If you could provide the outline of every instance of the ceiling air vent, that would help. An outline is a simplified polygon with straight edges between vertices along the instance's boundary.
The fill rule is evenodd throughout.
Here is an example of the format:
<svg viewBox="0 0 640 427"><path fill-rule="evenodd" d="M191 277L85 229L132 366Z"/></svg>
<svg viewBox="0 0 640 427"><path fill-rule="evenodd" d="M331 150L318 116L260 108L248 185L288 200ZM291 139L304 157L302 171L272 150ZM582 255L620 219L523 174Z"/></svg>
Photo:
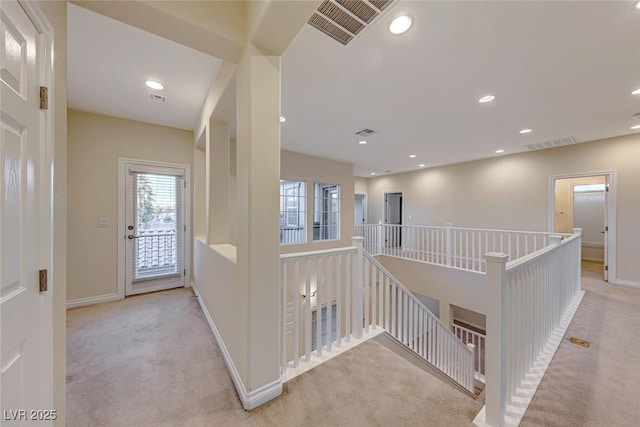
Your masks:
<svg viewBox="0 0 640 427"><path fill-rule="evenodd" d="M532 151L552 148L569 145L575 144L576 143L573 137L566 137L562 138L525 145L523 146Z"/></svg>
<svg viewBox="0 0 640 427"><path fill-rule="evenodd" d="M344 45L348 44L355 37L364 29L382 15L382 12L387 9L389 5L398 0L324 0L308 21L309 24Z"/></svg>
<svg viewBox="0 0 640 427"><path fill-rule="evenodd" d="M362 130L355 133L355 134L363 137L367 137L372 135L376 133L376 131L369 129L364 129Z"/></svg>
<svg viewBox="0 0 640 427"><path fill-rule="evenodd" d="M166 97L162 95L153 93L149 93L149 97L151 100L163 103L167 102L166 101Z"/></svg>

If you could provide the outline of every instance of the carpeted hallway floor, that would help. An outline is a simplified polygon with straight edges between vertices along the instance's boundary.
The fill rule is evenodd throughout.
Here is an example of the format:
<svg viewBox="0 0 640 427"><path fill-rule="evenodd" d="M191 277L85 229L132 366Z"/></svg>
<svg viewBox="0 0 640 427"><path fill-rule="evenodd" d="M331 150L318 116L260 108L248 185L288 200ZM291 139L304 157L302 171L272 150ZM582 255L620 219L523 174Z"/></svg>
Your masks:
<svg viewBox="0 0 640 427"><path fill-rule="evenodd" d="M371 340L286 383L283 396L250 412L243 410L221 356L197 302L189 290L180 289L127 298L123 301L70 310L68 314L68 355L67 426L323 426L402 426L419 425L442 426L467 426L481 407L481 403L461 393L415 366L376 341Z"/></svg>
<svg viewBox="0 0 640 427"><path fill-rule="evenodd" d="M219 352L197 302L189 290L180 289L129 298L123 301L70 310L68 314L68 355L67 426L336 426L469 426L482 404L465 396L405 360L377 342L372 340L285 384L282 397L250 412L243 410ZM613 286L602 281L601 264L583 263L583 287L587 292L521 425L528 426L636 426L640 417L640 343L634 336L640 325L640 290ZM569 343L572 336L591 341L591 347L586 349Z"/></svg>
<svg viewBox="0 0 640 427"><path fill-rule="evenodd" d="M640 422L640 342L635 334L640 328L640 289L629 288L610 285L602 280L602 263L583 262L582 286L586 293L552 361L549 369L545 375L520 426L577 426L610 427L637 426ZM591 342L588 349L568 342L572 336Z"/></svg>

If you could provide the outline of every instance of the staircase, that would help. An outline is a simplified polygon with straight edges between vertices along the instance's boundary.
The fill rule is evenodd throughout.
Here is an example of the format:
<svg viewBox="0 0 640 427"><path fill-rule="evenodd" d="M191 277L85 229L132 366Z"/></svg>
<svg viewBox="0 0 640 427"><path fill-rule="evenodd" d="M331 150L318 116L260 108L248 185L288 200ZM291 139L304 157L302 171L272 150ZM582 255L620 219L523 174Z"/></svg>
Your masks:
<svg viewBox="0 0 640 427"><path fill-rule="evenodd" d="M465 344L370 254L363 249L363 238L355 237L353 247L331 250L282 255L281 260L282 291L281 296L281 375L287 376L289 370L299 371L317 364L368 338L385 332L405 348L470 394L474 393L474 346Z"/></svg>

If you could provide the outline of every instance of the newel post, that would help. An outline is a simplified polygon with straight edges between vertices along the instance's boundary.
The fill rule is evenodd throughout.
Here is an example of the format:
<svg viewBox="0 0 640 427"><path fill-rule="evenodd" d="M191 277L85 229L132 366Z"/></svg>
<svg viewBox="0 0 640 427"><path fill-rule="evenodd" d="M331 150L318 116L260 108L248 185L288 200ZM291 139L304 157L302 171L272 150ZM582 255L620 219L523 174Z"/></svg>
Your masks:
<svg viewBox="0 0 640 427"><path fill-rule="evenodd" d="M352 237L352 246L357 248L354 265L354 282L351 287L352 291L352 333L355 333L355 337L359 339L363 334L363 276L363 243L364 239L361 237Z"/></svg>
<svg viewBox="0 0 640 427"><path fill-rule="evenodd" d="M385 244L384 239L384 232L383 234L384 227L380 221L377 227L378 233L378 240L377 238L378 245L377 250L377 254L383 254L384 244Z"/></svg>
<svg viewBox="0 0 640 427"><path fill-rule="evenodd" d="M506 316L506 264L510 258L506 254L490 252L484 255L486 262L486 308L487 312L486 321L487 330L485 356L486 384L485 392L486 402L485 420L487 425L496 427L503 425L507 398L506 393L506 364L507 354L506 327L507 321Z"/></svg>
<svg viewBox="0 0 640 427"><path fill-rule="evenodd" d="M446 261L446 265L452 266L452 233L451 231L452 223L446 223L445 238L445 247Z"/></svg>
<svg viewBox="0 0 640 427"><path fill-rule="evenodd" d="M476 347L475 345L471 343L467 343L466 346L470 351L472 356L470 366L468 370L468 374L470 379L470 384L472 391L474 387L475 371L476 351Z"/></svg>

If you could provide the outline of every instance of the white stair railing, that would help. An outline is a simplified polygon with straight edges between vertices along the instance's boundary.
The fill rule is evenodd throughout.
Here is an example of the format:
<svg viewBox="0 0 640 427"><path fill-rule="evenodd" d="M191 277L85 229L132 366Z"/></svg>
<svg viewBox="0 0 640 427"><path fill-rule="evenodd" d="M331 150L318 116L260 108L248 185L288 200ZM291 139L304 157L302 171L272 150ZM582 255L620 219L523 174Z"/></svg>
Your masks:
<svg viewBox="0 0 640 427"><path fill-rule="evenodd" d="M453 267L478 272L486 272L486 262L482 255L491 252L504 253L515 259L528 255L549 245L549 236L554 233L504 230L479 229L454 227L449 223L445 227L429 226L372 224L355 226L356 235L364 237L364 249L375 255L386 255ZM560 234L564 237L568 237L572 234Z"/></svg>
<svg viewBox="0 0 640 427"><path fill-rule="evenodd" d="M487 317L486 360L486 405L483 417L478 424L493 426L518 425L540 382L584 293L580 288L581 273L580 256L581 243L580 230L576 228L572 236L563 240L561 236L550 236L550 246L510 262L507 254L495 253L486 254L487 264Z"/></svg>
<svg viewBox="0 0 640 427"><path fill-rule="evenodd" d="M361 261L358 257L358 248L354 247L281 255L281 374L286 373L288 368L298 368L301 362L310 362L313 356L322 357L323 352L331 352L334 346L340 347L344 341L349 342L352 336L358 338L362 336L362 310L362 287L355 286L355 274Z"/></svg>
<svg viewBox="0 0 640 427"><path fill-rule="evenodd" d="M485 381L485 362L486 340L486 335L464 327L454 323L452 325L452 329L455 335L465 344L473 344L475 347L475 357L474 362L475 378L484 383Z"/></svg>
<svg viewBox="0 0 640 427"><path fill-rule="evenodd" d="M365 251L363 266L365 331L368 331L368 325L384 327L386 331L412 351L469 391L474 393L474 348L473 344L466 345L420 301L375 259Z"/></svg>
<svg viewBox="0 0 640 427"><path fill-rule="evenodd" d="M285 375L290 368L296 369L326 359L325 355L334 352L334 347L348 346L352 340L358 340L373 329L383 329L421 357L469 391L473 393L474 365L474 347L465 345L407 289L362 248L362 238L356 236L352 247L302 253L281 255L281 375Z"/></svg>

